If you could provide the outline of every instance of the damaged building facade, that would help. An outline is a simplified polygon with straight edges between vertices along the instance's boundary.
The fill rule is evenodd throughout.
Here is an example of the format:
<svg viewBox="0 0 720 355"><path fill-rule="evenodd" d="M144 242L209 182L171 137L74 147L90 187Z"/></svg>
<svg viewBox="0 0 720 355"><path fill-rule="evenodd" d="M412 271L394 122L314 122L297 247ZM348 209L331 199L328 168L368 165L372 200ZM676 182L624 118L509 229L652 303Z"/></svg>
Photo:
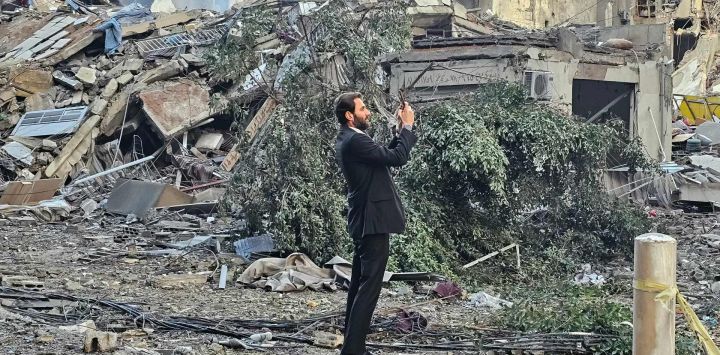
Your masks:
<svg viewBox="0 0 720 355"><path fill-rule="evenodd" d="M673 71L672 61L662 55L662 48L650 48L641 52L610 48L598 48L594 44L585 42L572 31L561 30L551 34L511 33L479 36L468 38L422 39L414 42L412 51L385 59L385 69L391 73L391 92L414 84L408 93L413 100L430 101L471 91L483 83L502 80L524 84L531 98L547 101L591 122L600 122L612 117L620 118L631 135L641 138L647 149L648 156L660 162L670 160L671 138L671 120L673 111L671 75Z"/></svg>

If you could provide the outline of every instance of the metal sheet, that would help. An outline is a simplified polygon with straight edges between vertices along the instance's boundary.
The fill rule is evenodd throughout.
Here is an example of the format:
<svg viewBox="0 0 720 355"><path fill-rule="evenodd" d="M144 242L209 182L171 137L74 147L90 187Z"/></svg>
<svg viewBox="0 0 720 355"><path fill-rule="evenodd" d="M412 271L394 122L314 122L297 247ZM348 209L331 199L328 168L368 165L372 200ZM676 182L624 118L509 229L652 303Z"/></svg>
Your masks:
<svg viewBox="0 0 720 355"><path fill-rule="evenodd" d="M124 179L119 179L110 196L105 207L108 212L125 215L134 214L139 217L144 217L150 209L154 207L156 203L166 186L165 184L158 183Z"/></svg>

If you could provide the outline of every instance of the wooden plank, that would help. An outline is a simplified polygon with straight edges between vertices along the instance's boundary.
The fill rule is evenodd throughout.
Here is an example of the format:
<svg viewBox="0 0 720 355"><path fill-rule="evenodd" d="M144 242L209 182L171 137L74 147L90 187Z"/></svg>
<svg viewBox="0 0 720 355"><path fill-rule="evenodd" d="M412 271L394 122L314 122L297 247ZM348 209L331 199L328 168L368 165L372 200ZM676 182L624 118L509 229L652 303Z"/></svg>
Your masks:
<svg viewBox="0 0 720 355"><path fill-rule="evenodd" d="M221 289L225 289L226 286L228 269L227 265L223 264L221 268L221 270L218 288Z"/></svg>
<svg viewBox="0 0 720 355"><path fill-rule="evenodd" d="M100 131L96 127L100 120L100 116L94 115L87 120L75 133L62 150L59 156L49 164L45 171L45 177L52 177L54 176L62 178L66 177L74 165L78 163L93 144Z"/></svg>
<svg viewBox="0 0 720 355"><path fill-rule="evenodd" d="M245 131L248 135L250 141L252 141L260 128L266 123L274 111L277 106L277 101L271 97L268 97L246 128Z"/></svg>
<svg viewBox="0 0 720 355"><path fill-rule="evenodd" d="M33 181L16 181L10 182L8 186L0 198L0 204L17 205L23 205L34 204L41 201L50 199L56 193L65 180L58 178L54 178L52 179L44 179Z"/></svg>

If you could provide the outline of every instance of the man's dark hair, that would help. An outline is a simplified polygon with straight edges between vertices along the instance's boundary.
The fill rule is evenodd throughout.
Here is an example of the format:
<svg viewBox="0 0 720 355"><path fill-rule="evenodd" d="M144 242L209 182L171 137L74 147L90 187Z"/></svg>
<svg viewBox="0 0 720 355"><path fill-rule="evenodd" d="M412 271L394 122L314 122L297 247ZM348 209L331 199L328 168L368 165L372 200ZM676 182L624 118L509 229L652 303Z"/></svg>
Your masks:
<svg viewBox="0 0 720 355"><path fill-rule="evenodd" d="M349 93L344 93L338 96L335 101L335 113L339 123L343 125L347 124L347 120L345 117L345 113L348 112L354 113L355 109L355 99L362 98L361 93L357 92L347 92Z"/></svg>

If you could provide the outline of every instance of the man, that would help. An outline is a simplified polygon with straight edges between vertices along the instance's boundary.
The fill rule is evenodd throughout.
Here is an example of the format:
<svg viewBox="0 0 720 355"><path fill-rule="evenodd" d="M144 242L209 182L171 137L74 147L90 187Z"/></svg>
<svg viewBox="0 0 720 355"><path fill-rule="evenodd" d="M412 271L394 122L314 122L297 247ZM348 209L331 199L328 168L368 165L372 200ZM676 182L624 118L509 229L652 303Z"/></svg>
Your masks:
<svg viewBox="0 0 720 355"><path fill-rule="evenodd" d="M390 167L398 167L406 164L410 157L410 152L417 139L412 130L414 122L414 111L406 102L398 113L398 133L387 148L375 143L365 132L369 127L370 112L363 102L361 93L344 93L337 98L335 112L341 126L336 143L336 158L346 180L348 188L348 230L354 242L354 252L352 272L345 317L345 339L341 354L354 355L370 354L365 349L365 341L381 289L383 277L389 254L389 233L403 233L405 228L405 216L403 207L391 176Z"/></svg>

